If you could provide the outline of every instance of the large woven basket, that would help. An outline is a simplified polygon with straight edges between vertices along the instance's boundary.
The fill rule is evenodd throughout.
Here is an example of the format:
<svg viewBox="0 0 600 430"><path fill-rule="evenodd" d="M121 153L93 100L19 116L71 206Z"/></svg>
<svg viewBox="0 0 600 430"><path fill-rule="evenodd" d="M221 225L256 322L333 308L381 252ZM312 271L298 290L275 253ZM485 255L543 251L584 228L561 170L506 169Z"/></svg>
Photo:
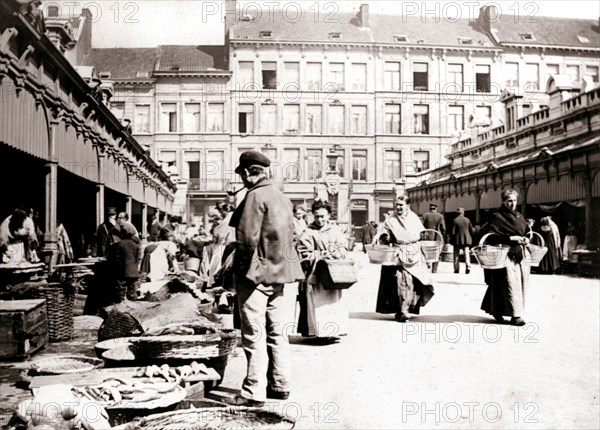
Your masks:
<svg viewBox="0 0 600 430"><path fill-rule="evenodd" d="M231 353L236 347L239 333L238 330L231 329L217 330L218 336L208 335L172 335L150 336L143 336L135 338L130 341L136 357L140 357L156 359L202 359L225 356Z"/></svg>
<svg viewBox="0 0 600 430"><path fill-rule="evenodd" d="M531 266L538 267L540 263L546 254L549 248L545 247L545 242L542 236L538 232L531 231L529 234L530 239L532 239L533 235L537 235L541 241L541 245L529 244L527 247L530 252L530 255L528 260Z"/></svg>
<svg viewBox="0 0 600 430"><path fill-rule="evenodd" d="M43 288L43 292L46 302L48 323L49 341L54 342L72 339L74 336L74 316L73 311L75 295L75 290L72 285L65 283L50 283Z"/></svg>
<svg viewBox="0 0 600 430"><path fill-rule="evenodd" d="M437 230L429 229L425 229L424 232L432 232L436 234L436 240L423 240L419 241L419 243L425 262L439 262L439 258L442 251L444 244L443 236Z"/></svg>
<svg viewBox="0 0 600 430"><path fill-rule="evenodd" d="M506 260L510 247L506 245L498 245L494 246L485 244L485 239L494 233L488 233L481 238L479 245L473 248L472 252L482 268L487 269L500 269L506 267Z"/></svg>
<svg viewBox="0 0 600 430"><path fill-rule="evenodd" d="M443 262L448 262L453 263L454 259L454 251L453 246L449 244L445 244L442 248L442 251L440 255L440 261Z"/></svg>
<svg viewBox="0 0 600 430"><path fill-rule="evenodd" d="M394 261L395 251L393 247L386 245L366 245L366 250L371 264L381 264Z"/></svg>

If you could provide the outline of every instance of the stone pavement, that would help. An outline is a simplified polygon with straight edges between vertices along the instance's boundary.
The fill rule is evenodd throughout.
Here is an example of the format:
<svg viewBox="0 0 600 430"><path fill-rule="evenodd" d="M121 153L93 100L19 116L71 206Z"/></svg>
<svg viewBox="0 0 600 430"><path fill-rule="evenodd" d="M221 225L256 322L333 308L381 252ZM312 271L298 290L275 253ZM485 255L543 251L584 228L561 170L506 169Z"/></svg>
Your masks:
<svg viewBox="0 0 600 430"><path fill-rule="evenodd" d="M393 315L375 314L375 308L380 266L369 264L366 255L355 251L354 256L360 267L360 282L344 293L351 312L349 335L339 343L327 345L306 345L292 339L291 352L294 372L291 397L286 401L269 401L265 406L298 419L296 429L342 429L453 428L470 429L522 428L529 429L568 428L600 428L598 395L600 391L599 352L599 280L534 274L526 305L526 326L498 325L479 308L485 289L482 270L476 265L470 274L454 274L451 263L440 263L435 296L408 324L394 322ZM242 349L238 348L230 358L221 391L240 389L246 363Z"/></svg>
<svg viewBox="0 0 600 430"><path fill-rule="evenodd" d="M336 344L309 345L294 337L290 346L293 371L292 393L288 401L270 401L264 406L298 419L295 429L393 429L402 428L497 429L600 428L598 395L600 391L599 350L599 280L564 276L533 275L526 306L526 326L520 328L497 324L479 308L485 289L482 270L475 265L470 275L453 275L451 263L440 263L435 296L408 324L394 322L393 315L375 314L375 308L380 266L369 264L366 255L356 252L352 254L359 266L359 283L343 293L350 311L349 335ZM223 382L217 392L230 396L239 389L245 372L246 362L242 349L238 347L230 357ZM0 373L0 408L8 412L17 398L24 396L9 383L9 374L17 371L3 366ZM288 330L292 330L294 292L289 290L290 320ZM83 350L83 344L73 344L73 348ZM50 349L61 348L61 344L51 344ZM3 415L0 425L5 424L7 417ZM231 316L226 316L226 323L231 323Z"/></svg>

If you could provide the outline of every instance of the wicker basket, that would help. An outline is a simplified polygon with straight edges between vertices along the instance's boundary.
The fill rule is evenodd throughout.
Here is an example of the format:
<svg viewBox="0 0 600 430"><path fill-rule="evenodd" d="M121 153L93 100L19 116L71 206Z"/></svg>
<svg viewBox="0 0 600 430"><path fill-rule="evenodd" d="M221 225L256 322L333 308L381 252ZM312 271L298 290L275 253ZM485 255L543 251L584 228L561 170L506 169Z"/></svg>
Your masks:
<svg viewBox="0 0 600 430"><path fill-rule="evenodd" d="M239 331L232 329L218 330L218 337L210 335L175 335L153 336L143 336L130 340L136 357L140 357L156 359L203 359L228 355L236 348Z"/></svg>
<svg viewBox="0 0 600 430"><path fill-rule="evenodd" d="M193 272L198 273L201 261L199 258L192 257L188 257L184 262L184 269L187 271L191 271Z"/></svg>
<svg viewBox="0 0 600 430"><path fill-rule="evenodd" d="M481 238L479 245L473 248L472 252L482 268L487 269L500 269L506 267L506 260L510 247L506 245L498 245L494 246L490 245L485 245L485 239L494 233L488 233Z"/></svg>
<svg viewBox="0 0 600 430"><path fill-rule="evenodd" d="M446 262L453 263L454 261L454 250L453 246L449 244L445 244L442 248L442 251L440 255L440 261L442 262Z"/></svg>
<svg viewBox="0 0 600 430"><path fill-rule="evenodd" d="M394 261L395 251L393 247L386 245L366 245L366 250L371 264L380 264Z"/></svg>
<svg viewBox="0 0 600 430"><path fill-rule="evenodd" d="M437 230L429 229L425 229L424 232L434 232L437 236L437 240L424 240L418 241L424 258L424 261L430 263L435 262L439 262L439 258L444 244L443 236Z"/></svg>
<svg viewBox="0 0 600 430"><path fill-rule="evenodd" d="M75 290L72 285L64 283L50 283L43 288L43 293L45 297L46 301L48 324L49 341L53 342L71 339L74 337L74 316L73 311L75 295Z"/></svg>
<svg viewBox="0 0 600 430"><path fill-rule="evenodd" d="M529 234L530 239L532 239L533 235L537 235L541 241L541 245L535 245L530 243L527 247L530 252L529 261L531 266L538 267L540 263L546 254L549 248L545 247L545 242L542 236L538 232L531 231Z"/></svg>

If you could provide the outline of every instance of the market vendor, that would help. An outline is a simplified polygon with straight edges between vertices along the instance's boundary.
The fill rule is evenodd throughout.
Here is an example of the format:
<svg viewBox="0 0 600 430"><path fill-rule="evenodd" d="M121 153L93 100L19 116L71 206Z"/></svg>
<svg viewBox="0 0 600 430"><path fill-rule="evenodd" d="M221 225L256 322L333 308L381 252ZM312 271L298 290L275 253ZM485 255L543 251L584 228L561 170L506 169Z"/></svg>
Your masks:
<svg viewBox="0 0 600 430"><path fill-rule="evenodd" d="M177 247L174 234L171 230L163 229L160 234L160 242L150 244L144 248L144 255L141 262L140 271L147 274L147 276L151 282L162 280L170 273L177 273L179 269L176 257Z"/></svg>
<svg viewBox="0 0 600 430"><path fill-rule="evenodd" d="M13 213L6 218L0 225L0 252L3 263L19 263L25 261L35 263L39 261L36 251L38 245L38 241L33 221L24 210L16 209Z"/></svg>

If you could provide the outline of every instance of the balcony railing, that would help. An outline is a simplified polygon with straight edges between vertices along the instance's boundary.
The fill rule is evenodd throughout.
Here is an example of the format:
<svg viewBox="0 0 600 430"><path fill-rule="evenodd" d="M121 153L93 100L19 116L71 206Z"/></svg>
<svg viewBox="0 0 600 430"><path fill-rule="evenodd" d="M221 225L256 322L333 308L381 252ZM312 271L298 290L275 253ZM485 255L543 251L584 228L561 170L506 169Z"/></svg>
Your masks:
<svg viewBox="0 0 600 430"><path fill-rule="evenodd" d="M188 192L226 192L229 186L230 181L225 179L219 178L203 179L195 178L193 179L188 179Z"/></svg>

